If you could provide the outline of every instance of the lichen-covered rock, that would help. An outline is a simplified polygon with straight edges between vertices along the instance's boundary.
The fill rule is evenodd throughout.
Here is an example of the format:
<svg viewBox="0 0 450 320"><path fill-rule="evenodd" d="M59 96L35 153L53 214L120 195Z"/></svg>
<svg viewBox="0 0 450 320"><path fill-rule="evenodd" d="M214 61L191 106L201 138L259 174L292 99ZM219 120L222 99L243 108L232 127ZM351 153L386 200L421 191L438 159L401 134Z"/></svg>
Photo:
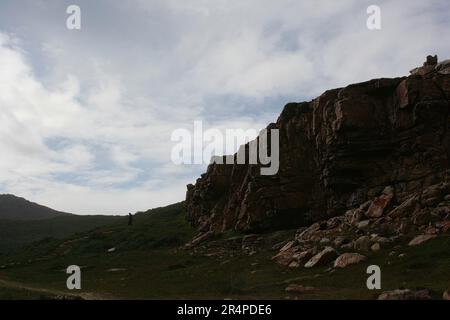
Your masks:
<svg viewBox="0 0 450 320"><path fill-rule="evenodd" d="M358 253L346 253L342 254L335 260L334 265L335 268L344 268L350 265L359 263L363 261L367 260L367 257Z"/></svg>

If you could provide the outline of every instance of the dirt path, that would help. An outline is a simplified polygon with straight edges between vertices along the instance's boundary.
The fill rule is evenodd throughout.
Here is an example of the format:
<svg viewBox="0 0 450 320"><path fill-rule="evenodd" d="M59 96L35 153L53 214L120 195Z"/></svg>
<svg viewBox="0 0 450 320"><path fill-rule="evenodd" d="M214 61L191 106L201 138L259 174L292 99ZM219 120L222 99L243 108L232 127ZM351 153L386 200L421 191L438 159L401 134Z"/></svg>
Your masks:
<svg viewBox="0 0 450 320"><path fill-rule="evenodd" d="M86 300L110 300L115 298L110 296L101 295L97 293L85 292L81 292L76 294L72 294L65 291L53 289L39 287L25 284L18 282L4 279L0 277L0 287L7 288L23 290L45 294L53 297L60 296L64 296L70 298L80 298Z"/></svg>

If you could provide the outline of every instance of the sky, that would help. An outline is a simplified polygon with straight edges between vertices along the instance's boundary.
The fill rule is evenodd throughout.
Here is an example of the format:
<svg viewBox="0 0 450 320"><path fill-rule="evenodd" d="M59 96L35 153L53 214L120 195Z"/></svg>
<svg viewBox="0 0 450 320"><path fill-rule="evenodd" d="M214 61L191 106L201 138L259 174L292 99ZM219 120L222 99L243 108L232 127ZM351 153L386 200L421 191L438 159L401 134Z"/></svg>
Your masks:
<svg viewBox="0 0 450 320"><path fill-rule="evenodd" d="M450 58L450 43L446 35L450 29L450 5L449 1L371 1L351 0L335 1L251 0L241 1L219 0L132 0L128 1L110 0L83 1L1 0L0 5L0 193L11 193L59 210L80 214L127 214L184 200L187 183L194 183L207 165L176 165L171 160L171 151L174 145L170 135L178 128L192 129L195 121L202 121L205 128L230 129L260 129L275 121L287 102L311 100L326 90L379 77L405 76L414 67L421 65L428 54L437 54L441 60ZM66 27L67 7L74 4L81 8L81 30L71 30ZM369 30L366 25L368 5L378 5L381 11L381 30Z"/></svg>

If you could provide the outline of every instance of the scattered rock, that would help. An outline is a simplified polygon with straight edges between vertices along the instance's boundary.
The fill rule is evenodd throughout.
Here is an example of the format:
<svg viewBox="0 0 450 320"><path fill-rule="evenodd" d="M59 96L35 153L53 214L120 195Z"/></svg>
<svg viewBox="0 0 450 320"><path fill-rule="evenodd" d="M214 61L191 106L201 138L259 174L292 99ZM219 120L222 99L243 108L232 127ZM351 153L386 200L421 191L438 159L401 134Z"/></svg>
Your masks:
<svg viewBox="0 0 450 320"><path fill-rule="evenodd" d="M371 247L371 251L374 251L375 252L380 250L381 248L380 244L377 242L378 243L374 243Z"/></svg>
<svg viewBox="0 0 450 320"><path fill-rule="evenodd" d="M294 248L289 248L289 249L282 251L279 252L279 253L272 257L272 261L273 260L277 263L283 266L288 266L293 260L293 255L298 251Z"/></svg>
<svg viewBox="0 0 450 320"><path fill-rule="evenodd" d="M111 268L106 271L108 272L118 272L125 271L128 269L122 268Z"/></svg>
<svg viewBox="0 0 450 320"><path fill-rule="evenodd" d="M366 260L368 258L367 257L358 253L343 253L335 260L334 265L335 268L344 268L348 266L349 265L356 264Z"/></svg>
<svg viewBox="0 0 450 320"><path fill-rule="evenodd" d="M354 243L354 249L360 251L369 251L371 241L369 236L360 236Z"/></svg>
<svg viewBox="0 0 450 320"><path fill-rule="evenodd" d="M344 244L347 243L348 243L348 239L344 236L340 236L336 237L333 241L334 246L339 247Z"/></svg>
<svg viewBox="0 0 450 320"><path fill-rule="evenodd" d="M446 290L445 292L444 290L443 297L442 295L443 300L450 300L450 290Z"/></svg>
<svg viewBox="0 0 450 320"><path fill-rule="evenodd" d="M446 231L450 230L450 220L446 220L446 221L439 222L437 225L441 230L443 232L448 232Z"/></svg>
<svg viewBox="0 0 450 320"><path fill-rule="evenodd" d="M205 241L210 239L214 237L214 232L212 231L207 231L209 232L201 233L185 246L187 248L191 248L196 246Z"/></svg>
<svg viewBox="0 0 450 320"><path fill-rule="evenodd" d="M431 296L429 290L425 289L422 290L412 291L408 289L395 289L397 290L383 292L378 298L378 300L430 300Z"/></svg>
<svg viewBox="0 0 450 320"><path fill-rule="evenodd" d="M416 197L412 197L405 201L397 207L388 213L388 217L389 216L393 218L401 218L412 214L415 210L417 206L417 201Z"/></svg>
<svg viewBox="0 0 450 320"><path fill-rule="evenodd" d="M311 292L317 290L313 287L305 286L298 284L289 284L288 287L286 287L285 291L287 292L302 293L306 293Z"/></svg>
<svg viewBox="0 0 450 320"><path fill-rule="evenodd" d="M436 237L436 235L431 235L423 234L425 235L421 235L417 236L408 243L409 246L412 246L419 245Z"/></svg>
<svg viewBox="0 0 450 320"><path fill-rule="evenodd" d="M290 241L284 245L280 250L280 252L283 252L293 247L295 243L295 241Z"/></svg>
<svg viewBox="0 0 450 320"><path fill-rule="evenodd" d="M359 229L363 229L367 228L370 224L370 220L362 220L364 221L360 221L357 225L358 230Z"/></svg>
<svg viewBox="0 0 450 320"><path fill-rule="evenodd" d="M301 253L295 253L292 258L300 264L304 264L306 262L316 254L317 254L317 249L315 248L313 248L308 250L300 252Z"/></svg>
<svg viewBox="0 0 450 320"><path fill-rule="evenodd" d="M345 216L345 220L351 225L357 225L361 219L364 215L364 211L362 209L358 208L359 209L353 209L346 212Z"/></svg>

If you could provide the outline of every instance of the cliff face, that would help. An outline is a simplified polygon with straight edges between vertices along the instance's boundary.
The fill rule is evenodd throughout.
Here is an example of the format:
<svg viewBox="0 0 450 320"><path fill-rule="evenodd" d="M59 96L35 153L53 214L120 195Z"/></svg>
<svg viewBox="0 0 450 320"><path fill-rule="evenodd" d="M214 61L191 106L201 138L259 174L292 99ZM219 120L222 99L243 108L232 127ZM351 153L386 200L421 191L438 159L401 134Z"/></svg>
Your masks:
<svg viewBox="0 0 450 320"><path fill-rule="evenodd" d="M291 228L307 225L326 218L339 215L376 197L382 201L382 193L388 186L393 198L388 201L393 207L404 202L410 195L419 192L429 186L448 180L450 157L450 73L433 69L424 74L417 73L407 77L388 79L378 79L328 91L310 102L294 103L287 104L276 122L268 127L279 129L280 143L280 164L278 174L271 176L261 176L258 165L243 165L211 164L195 185L189 185L186 198L187 219L202 232L218 233L228 229L250 232L268 229Z"/></svg>

